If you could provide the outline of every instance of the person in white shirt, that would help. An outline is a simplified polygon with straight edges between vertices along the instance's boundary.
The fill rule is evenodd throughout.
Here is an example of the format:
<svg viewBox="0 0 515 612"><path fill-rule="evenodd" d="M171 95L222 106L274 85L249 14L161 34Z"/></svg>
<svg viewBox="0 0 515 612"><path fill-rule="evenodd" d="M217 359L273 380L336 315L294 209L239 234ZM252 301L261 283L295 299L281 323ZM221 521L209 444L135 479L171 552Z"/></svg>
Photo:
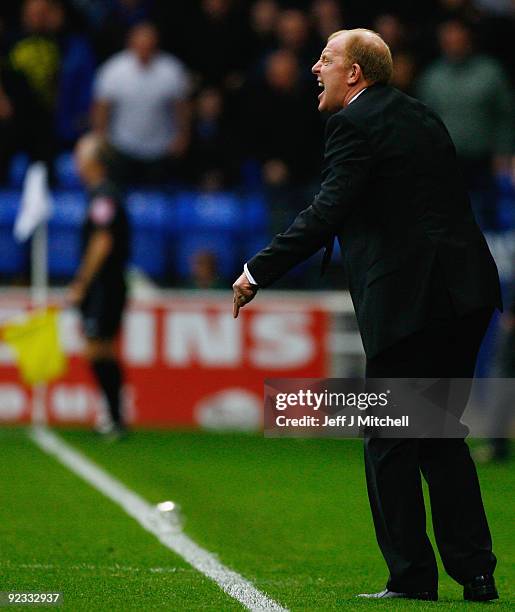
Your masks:
<svg viewBox="0 0 515 612"><path fill-rule="evenodd" d="M159 51L159 37L156 27L149 23L140 23L129 32L127 49L116 54L101 66L96 76L94 89L93 124L95 131L109 142L113 149L113 175L123 183L156 183L169 180L177 170L177 163L184 155L188 147L190 125L190 107L188 99L190 87L190 78L183 64L173 55Z"/></svg>

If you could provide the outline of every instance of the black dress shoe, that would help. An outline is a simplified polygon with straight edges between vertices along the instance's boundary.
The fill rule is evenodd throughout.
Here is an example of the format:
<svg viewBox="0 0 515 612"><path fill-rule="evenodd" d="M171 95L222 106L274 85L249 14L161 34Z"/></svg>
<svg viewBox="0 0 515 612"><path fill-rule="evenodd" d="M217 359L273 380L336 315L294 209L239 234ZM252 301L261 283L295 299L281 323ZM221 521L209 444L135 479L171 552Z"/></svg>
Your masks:
<svg viewBox="0 0 515 612"><path fill-rule="evenodd" d="M438 601L438 593L433 591L413 592L397 592L386 589L378 593L360 594L356 596L358 597L375 599L384 598L398 598L422 600L434 601Z"/></svg>
<svg viewBox="0 0 515 612"><path fill-rule="evenodd" d="M495 585L495 581L493 576L489 574L477 576L464 585L464 599L471 601L486 601L500 598Z"/></svg>

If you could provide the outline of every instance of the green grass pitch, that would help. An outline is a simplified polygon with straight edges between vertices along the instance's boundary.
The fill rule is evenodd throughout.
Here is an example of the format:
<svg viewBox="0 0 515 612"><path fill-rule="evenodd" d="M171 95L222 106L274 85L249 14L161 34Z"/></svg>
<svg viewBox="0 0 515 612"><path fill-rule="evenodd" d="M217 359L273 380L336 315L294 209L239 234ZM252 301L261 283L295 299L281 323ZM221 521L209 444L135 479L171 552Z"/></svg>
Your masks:
<svg viewBox="0 0 515 612"><path fill-rule="evenodd" d="M64 439L151 503L172 499L182 507L185 533L276 601L291 610L371 609L375 610L512 609L515 602L515 546L513 537L514 461L480 467L480 478L499 563L496 576L502 600L487 604L463 603L460 588L440 570L440 602L372 602L355 600L355 593L382 589L387 575L375 541L365 488L360 441L265 439L261 436L188 432L140 432L112 445L86 432L68 430L60 432ZM243 607L157 541L119 508L35 446L23 428L0 428L0 590L63 591L66 610L231 610Z"/></svg>

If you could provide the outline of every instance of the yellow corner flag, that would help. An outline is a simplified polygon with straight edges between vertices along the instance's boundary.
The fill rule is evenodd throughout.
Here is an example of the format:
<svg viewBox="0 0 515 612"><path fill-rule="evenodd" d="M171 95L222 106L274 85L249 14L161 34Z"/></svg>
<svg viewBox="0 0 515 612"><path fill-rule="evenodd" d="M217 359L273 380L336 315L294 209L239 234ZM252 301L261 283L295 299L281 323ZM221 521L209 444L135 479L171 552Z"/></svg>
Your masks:
<svg viewBox="0 0 515 612"><path fill-rule="evenodd" d="M18 320L4 324L0 329L1 339L7 343L15 352L20 373L24 382L30 385L52 381L62 376L67 371L67 359L62 349L59 338L57 317L59 313L54 309L32 311Z"/></svg>

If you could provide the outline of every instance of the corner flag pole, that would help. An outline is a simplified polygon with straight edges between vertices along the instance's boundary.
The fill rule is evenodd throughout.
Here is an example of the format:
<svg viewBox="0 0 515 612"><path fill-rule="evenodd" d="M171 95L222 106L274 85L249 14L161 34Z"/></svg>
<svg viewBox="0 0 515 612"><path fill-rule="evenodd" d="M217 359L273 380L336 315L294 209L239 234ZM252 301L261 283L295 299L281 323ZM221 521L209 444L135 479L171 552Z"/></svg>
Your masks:
<svg viewBox="0 0 515 612"><path fill-rule="evenodd" d="M38 307L45 307L48 302L48 281L47 226L47 221L42 221L37 227L33 236L31 250L31 298L33 306Z"/></svg>
<svg viewBox="0 0 515 612"><path fill-rule="evenodd" d="M48 243L47 220L42 220L37 226L33 235L31 249L31 300L34 308L45 308L48 303ZM44 383L40 383L33 386L32 425L43 425L47 423L46 404L47 385Z"/></svg>

